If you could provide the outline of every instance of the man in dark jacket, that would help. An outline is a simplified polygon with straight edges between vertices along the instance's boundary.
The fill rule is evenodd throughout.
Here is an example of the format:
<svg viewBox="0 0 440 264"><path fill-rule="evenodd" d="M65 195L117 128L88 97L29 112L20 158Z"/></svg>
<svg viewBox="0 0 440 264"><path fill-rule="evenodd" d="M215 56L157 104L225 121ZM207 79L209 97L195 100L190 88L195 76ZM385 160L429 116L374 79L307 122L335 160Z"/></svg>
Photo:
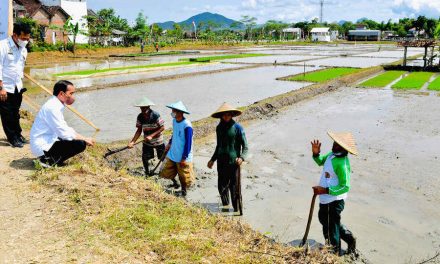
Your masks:
<svg viewBox="0 0 440 264"><path fill-rule="evenodd" d="M216 160L218 161L217 165L218 177L218 190L224 207L229 205L229 192L230 192L233 208L236 213L238 210L238 198L236 192L237 185L236 180L236 174L239 167L246 158L248 151L247 141L242 126L235 122L232 118L240 115L241 111L225 103L215 112L211 116L215 118L220 118L220 122L216 128L217 144L215 151L211 159L208 163L208 168L212 168Z"/></svg>

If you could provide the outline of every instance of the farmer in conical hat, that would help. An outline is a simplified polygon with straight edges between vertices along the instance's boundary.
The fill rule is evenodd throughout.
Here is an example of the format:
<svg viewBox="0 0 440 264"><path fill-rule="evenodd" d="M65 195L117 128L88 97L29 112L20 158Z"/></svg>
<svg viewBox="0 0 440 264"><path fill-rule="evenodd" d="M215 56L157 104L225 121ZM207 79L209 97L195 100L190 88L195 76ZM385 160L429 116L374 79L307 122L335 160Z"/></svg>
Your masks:
<svg viewBox="0 0 440 264"><path fill-rule="evenodd" d="M188 187L192 184L195 179L192 160L193 160L193 130L191 122L183 114L190 114L190 113L182 102L180 101L166 106L172 110L171 115L173 118L173 134L166 148L168 152L163 169L160 173L161 177L172 180L173 182L172 186L177 189L179 185L175 179L176 175L178 175L181 186L181 190L182 196L186 196Z"/></svg>
<svg viewBox="0 0 440 264"><path fill-rule="evenodd" d="M137 129L132 139L128 144L128 147L132 148L142 133L144 133L144 140L142 150L142 159L145 172L147 178L150 174L149 165L149 161L154 158L154 150L156 150L157 159L161 158L165 150L165 146L162 133L165 129L164 125L164 121L161 117L159 113L151 109L150 107L155 105L148 97L144 97L134 106L140 107L141 113L137 116L136 127Z"/></svg>
<svg viewBox="0 0 440 264"><path fill-rule="evenodd" d="M219 117L220 121L216 129L217 143L214 154L208 163L208 168L212 168L216 160L217 161L218 181L218 189L222 202L223 206L229 206L229 192L230 192L233 208L236 213L238 210L237 205L236 188L237 188L235 175L240 166L247 156L248 150L248 146L244 130L242 126L233 120L233 117L239 116L242 112L225 103L215 112L211 115L214 119Z"/></svg>
<svg viewBox="0 0 440 264"><path fill-rule="evenodd" d="M345 241L348 246L347 253L351 253L356 254L356 240L352 233L346 227L341 224L341 214L344 208L346 198L350 188L350 175L351 171L348 153L357 155L357 150L352 133L338 133L328 132L328 134L334 141L332 151L325 155L320 155L321 145L318 139L311 142L312 146L313 159L319 166L323 166L323 171L320 180L319 185L313 187L314 193L320 196L320 207L318 215L319 220L323 227L323 233L326 240L330 242L336 254L341 254L341 239Z"/></svg>

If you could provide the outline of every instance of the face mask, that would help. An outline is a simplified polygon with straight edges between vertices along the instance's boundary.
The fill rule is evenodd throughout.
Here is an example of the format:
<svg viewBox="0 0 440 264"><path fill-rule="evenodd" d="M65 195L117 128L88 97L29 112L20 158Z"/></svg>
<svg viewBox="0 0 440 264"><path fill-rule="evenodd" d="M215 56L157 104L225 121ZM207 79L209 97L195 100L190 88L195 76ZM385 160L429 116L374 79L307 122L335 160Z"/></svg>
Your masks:
<svg viewBox="0 0 440 264"><path fill-rule="evenodd" d="M172 112L171 115L172 118L176 118L176 113Z"/></svg>
<svg viewBox="0 0 440 264"><path fill-rule="evenodd" d="M25 48L27 45L29 41L24 41L20 39L18 39L18 45L23 48Z"/></svg>

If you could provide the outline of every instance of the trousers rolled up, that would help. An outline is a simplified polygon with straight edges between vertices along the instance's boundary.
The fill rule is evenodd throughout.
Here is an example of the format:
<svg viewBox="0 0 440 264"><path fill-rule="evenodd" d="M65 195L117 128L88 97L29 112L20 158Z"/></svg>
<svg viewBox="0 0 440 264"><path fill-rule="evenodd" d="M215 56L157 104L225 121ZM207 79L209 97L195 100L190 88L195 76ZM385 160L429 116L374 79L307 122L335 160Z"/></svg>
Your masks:
<svg viewBox="0 0 440 264"><path fill-rule="evenodd" d="M48 161L50 165L60 165L64 162L70 158L83 152L86 148L86 142L82 140L74 140L70 141L66 140L60 140L55 142L49 150L43 152L45 153L44 158Z"/></svg>
<svg viewBox="0 0 440 264"><path fill-rule="evenodd" d="M17 91L17 87L14 93L7 93L7 101L0 101L0 112L2 125L8 141L11 141L20 137L22 131L19 120L20 120L20 115L19 111L21 106L22 100L22 93Z"/></svg>
<svg viewBox="0 0 440 264"><path fill-rule="evenodd" d="M323 234L325 239L329 241L333 248L335 252L339 254L341 247L341 239L350 245L354 242L354 238L352 232L345 227L345 226L341 224L341 214L344 208L345 204L345 200L337 200L327 204L320 204L320 208L318 214L319 220L323 227Z"/></svg>
<svg viewBox="0 0 440 264"><path fill-rule="evenodd" d="M237 187L236 178L236 173L238 169L238 165L234 164L229 164L229 160L225 160L219 159L217 163L218 179L218 189L222 202L223 206L229 205L229 192L231 198L232 204L235 211L237 208L237 200L238 198L236 194Z"/></svg>

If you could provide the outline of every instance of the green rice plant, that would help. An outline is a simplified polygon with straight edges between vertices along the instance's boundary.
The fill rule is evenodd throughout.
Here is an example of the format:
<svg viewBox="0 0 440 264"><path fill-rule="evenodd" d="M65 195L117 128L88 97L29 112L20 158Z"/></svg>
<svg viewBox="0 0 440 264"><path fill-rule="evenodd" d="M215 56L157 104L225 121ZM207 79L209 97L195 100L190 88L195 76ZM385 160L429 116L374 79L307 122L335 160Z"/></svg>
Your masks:
<svg viewBox="0 0 440 264"><path fill-rule="evenodd" d="M196 62L185 61L181 61L179 62L175 62L159 64L153 64L136 66L120 67L95 70L96 69L90 70L74 71L55 74L53 75L56 76L63 76L82 75L89 75L99 73L111 72L116 71L127 70L138 69L157 68L171 66L181 66L186 65L193 64Z"/></svg>
<svg viewBox="0 0 440 264"><path fill-rule="evenodd" d="M388 71L386 72L381 74L364 82L360 84L360 86L367 87L385 87L401 76L406 72L404 71Z"/></svg>
<svg viewBox="0 0 440 264"><path fill-rule="evenodd" d="M413 72L408 75L392 86L393 89L413 90L417 90L421 89L426 82L428 82L431 77L432 77L433 73L429 72Z"/></svg>
<svg viewBox="0 0 440 264"><path fill-rule="evenodd" d="M432 82L431 82L429 86L428 85L428 90L440 91L440 75Z"/></svg>
<svg viewBox="0 0 440 264"><path fill-rule="evenodd" d="M292 77L288 78L289 81L295 81L316 82L323 82L343 76L359 71L361 69L353 68L330 68L328 69L320 70L303 74L299 74Z"/></svg>
<svg viewBox="0 0 440 264"><path fill-rule="evenodd" d="M267 56L267 54L256 54L248 53L245 53L241 54L236 54L222 55L216 56L198 57L186 59L182 59L179 61L194 61L199 62L216 61L230 59L245 58L254 57Z"/></svg>

